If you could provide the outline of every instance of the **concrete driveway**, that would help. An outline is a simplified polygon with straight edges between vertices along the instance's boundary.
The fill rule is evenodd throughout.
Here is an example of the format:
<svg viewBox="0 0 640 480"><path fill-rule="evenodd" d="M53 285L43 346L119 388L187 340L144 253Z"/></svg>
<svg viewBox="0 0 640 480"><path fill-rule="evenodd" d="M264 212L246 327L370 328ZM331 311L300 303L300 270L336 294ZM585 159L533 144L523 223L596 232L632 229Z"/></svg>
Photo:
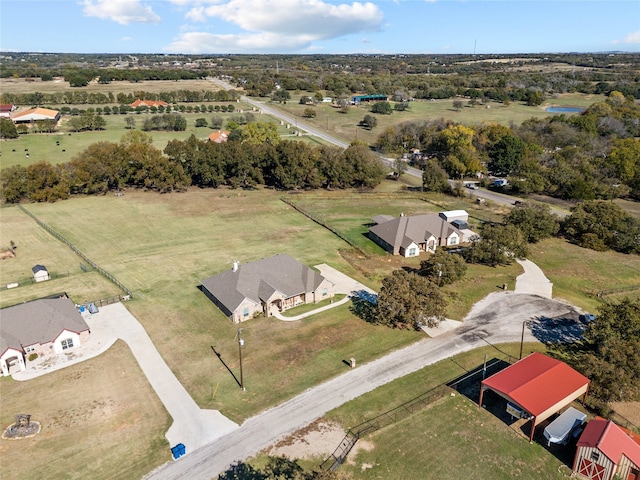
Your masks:
<svg viewBox="0 0 640 480"><path fill-rule="evenodd" d="M101 307L97 314L82 314L91 330L90 340L73 351L71 356L59 355L41 364L30 364L28 369L13 376L16 380L26 380L91 358L105 351L118 339L125 340L152 387L172 418L173 423L165 435L171 447L181 442L185 445L187 454L237 429L238 425L225 417L218 411L200 409L181 384L159 354L143 327L121 302Z"/></svg>

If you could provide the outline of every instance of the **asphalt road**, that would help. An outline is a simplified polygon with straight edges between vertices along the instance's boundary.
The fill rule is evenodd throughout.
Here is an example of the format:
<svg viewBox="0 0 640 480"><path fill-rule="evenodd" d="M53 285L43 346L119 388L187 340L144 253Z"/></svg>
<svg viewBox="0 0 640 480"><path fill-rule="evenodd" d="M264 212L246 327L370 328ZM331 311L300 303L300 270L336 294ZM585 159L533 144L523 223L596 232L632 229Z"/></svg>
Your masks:
<svg viewBox="0 0 640 480"><path fill-rule="evenodd" d="M235 461L249 458L289 434L307 425L327 412L384 384L459 353L485 345L520 341L523 330L523 320L539 320L544 318L573 317L577 318L578 314L573 307L556 301L535 296L510 292L495 292L476 304L460 328L437 337L426 339L351 370L318 386L311 388L292 399L247 420L239 428L207 445L173 462L163 465L144 478L156 480L175 480L187 478L191 480L214 478ZM525 329L525 341L535 341L530 329Z"/></svg>

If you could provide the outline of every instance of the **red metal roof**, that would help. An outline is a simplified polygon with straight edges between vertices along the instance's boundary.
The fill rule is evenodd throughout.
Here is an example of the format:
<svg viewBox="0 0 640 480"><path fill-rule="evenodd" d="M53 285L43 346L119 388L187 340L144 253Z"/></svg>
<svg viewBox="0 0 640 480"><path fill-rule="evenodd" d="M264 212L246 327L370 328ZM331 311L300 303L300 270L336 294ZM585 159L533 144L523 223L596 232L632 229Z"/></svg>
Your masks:
<svg viewBox="0 0 640 480"><path fill-rule="evenodd" d="M527 411L536 417L590 383L588 379L564 363L540 353L535 352L482 382L483 387L487 387L508 397Z"/></svg>
<svg viewBox="0 0 640 480"><path fill-rule="evenodd" d="M620 427L610 420L600 419L590 420L577 443L578 448L582 446L596 448L602 452L615 464L619 464L622 455L624 455L636 465L636 467L640 467L640 446Z"/></svg>

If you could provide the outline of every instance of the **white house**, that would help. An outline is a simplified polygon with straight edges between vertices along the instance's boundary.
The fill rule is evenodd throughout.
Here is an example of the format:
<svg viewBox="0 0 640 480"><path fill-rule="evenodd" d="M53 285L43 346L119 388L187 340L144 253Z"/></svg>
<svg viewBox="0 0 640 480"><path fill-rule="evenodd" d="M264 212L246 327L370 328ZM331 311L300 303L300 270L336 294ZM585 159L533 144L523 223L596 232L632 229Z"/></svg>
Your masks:
<svg viewBox="0 0 640 480"><path fill-rule="evenodd" d="M39 264L32 267L33 277L35 281L36 282L40 282L45 281L50 279L50 276L48 271L45 266Z"/></svg>

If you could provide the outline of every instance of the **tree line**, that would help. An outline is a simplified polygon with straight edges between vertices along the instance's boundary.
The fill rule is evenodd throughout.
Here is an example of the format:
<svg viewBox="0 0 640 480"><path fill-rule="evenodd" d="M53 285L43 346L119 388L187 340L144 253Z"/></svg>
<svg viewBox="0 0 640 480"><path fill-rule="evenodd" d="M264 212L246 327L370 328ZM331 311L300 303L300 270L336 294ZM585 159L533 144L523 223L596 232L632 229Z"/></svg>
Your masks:
<svg viewBox="0 0 640 480"><path fill-rule="evenodd" d="M376 148L383 153L395 155L410 154L413 165L424 170L423 185L426 190L441 191L449 189L446 179L473 176L481 172L509 178L505 191L520 195L539 193L570 200L610 199L629 196L640 199L640 143L637 138L640 134L640 105L618 92L614 92L605 101L594 104L577 116L558 115L544 119L531 119L511 128L497 124L486 124L469 126L442 119L431 120L420 123L407 122L389 127L377 137Z"/></svg>
<svg viewBox="0 0 640 480"><path fill-rule="evenodd" d="M373 188L381 182L385 173L380 161L365 144L355 142L345 149L327 146L315 147L303 142L280 140L275 125L253 122L237 129L228 142L218 143L199 140L193 135L185 141L173 140L169 142L163 152L153 147L151 137L140 131L131 131L124 135L119 143L105 142L95 143L68 162L54 165L44 160L26 167L18 165L2 169L0 180L4 202L15 203L25 200L36 202L61 200L76 194L101 194L126 188L139 188L161 192L181 191L190 186L217 188L224 185L236 188L253 188L259 185L285 190L325 188Z"/></svg>

